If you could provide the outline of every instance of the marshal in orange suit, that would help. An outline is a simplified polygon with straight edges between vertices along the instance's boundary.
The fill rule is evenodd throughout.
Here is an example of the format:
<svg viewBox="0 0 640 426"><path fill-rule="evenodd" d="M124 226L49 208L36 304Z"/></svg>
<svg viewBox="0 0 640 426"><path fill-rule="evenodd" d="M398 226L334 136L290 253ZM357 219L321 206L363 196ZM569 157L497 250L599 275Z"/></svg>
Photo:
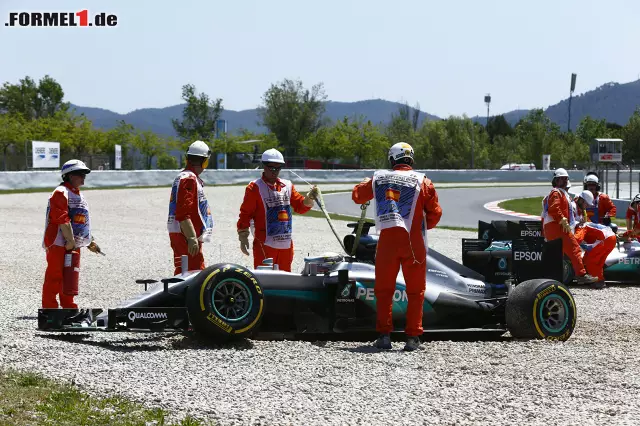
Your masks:
<svg viewBox="0 0 640 426"><path fill-rule="evenodd" d="M419 336L423 333L422 320L427 265L426 258L426 229L433 229L440 220L442 212L434 186L426 176L413 170L414 152L410 145L402 142L392 146L389 152L389 159L393 169L376 171L372 179L368 178L353 188L352 198L355 203L362 204L375 198L376 202L376 228L380 234L376 253L374 294L376 298L377 321L376 328L380 335L374 345L380 349L391 349L390 333L393 329L392 316L392 299L395 289L397 277L401 267L405 281L408 301L405 332L407 340L404 350L415 350L420 348Z"/></svg>

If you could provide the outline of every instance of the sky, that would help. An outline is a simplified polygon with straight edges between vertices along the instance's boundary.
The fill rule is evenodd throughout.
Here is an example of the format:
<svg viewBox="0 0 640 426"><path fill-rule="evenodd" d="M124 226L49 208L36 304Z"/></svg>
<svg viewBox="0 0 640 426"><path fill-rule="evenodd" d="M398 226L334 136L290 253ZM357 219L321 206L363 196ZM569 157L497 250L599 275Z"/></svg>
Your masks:
<svg viewBox="0 0 640 426"><path fill-rule="evenodd" d="M577 73L576 96L611 81L624 83L640 79L640 57L638 53L640 1L548 0L367 0L294 1L290 0L102 0L0 0L0 82L16 83L27 75L37 80L48 74L60 83L65 93L65 100L81 106L105 108L123 114L139 108L160 108L182 103L181 87L189 83L212 98L222 98L224 109L237 110L256 108L270 85L286 78L302 81L307 88L322 81L328 100L349 102L377 98L420 105L421 110L441 117L486 115L485 94L491 93L491 116L517 109L544 108L568 97L571 73ZM5 26L11 12L74 12L88 8L89 17L101 12L117 15L117 27L34 28Z"/></svg>

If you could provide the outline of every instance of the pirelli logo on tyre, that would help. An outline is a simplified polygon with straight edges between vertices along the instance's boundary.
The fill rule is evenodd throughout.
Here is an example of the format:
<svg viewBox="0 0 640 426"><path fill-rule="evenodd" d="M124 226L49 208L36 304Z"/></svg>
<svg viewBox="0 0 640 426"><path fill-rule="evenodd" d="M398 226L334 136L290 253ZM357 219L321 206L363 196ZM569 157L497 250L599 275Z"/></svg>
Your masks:
<svg viewBox="0 0 640 426"><path fill-rule="evenodd" d="M551 285L551 286L540 292L536 297L536 301L539 301L549 294L550 294L556 290L556 286L555 285Z"/></svg>
<svg viewBox="0 0 640 426"><path fill-rule="evenodd" d="M223 330L228 333L231 333L234 329L228 324L210 312L207 316L207 319L214 324Z"/></svg>

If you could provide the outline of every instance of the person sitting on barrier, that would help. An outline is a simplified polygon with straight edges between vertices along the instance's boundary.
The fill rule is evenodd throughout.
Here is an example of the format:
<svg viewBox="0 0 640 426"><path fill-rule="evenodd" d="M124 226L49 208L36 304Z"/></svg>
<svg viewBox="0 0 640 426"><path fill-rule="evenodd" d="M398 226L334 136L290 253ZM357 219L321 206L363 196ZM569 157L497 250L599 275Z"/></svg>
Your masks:
<svg viewBox="0 0 640 426"><path fill-rule="evenodd" d="M566 190L569 177L567 171L563 168L559 168L553 173L552 184L553 188L547 196L543 205L542 219L544 234L546 241L561 239L564 254L569 258L572 264L578 284L585 284L597 281L596 278L587 273L582 260L582 252L579 245L574 236L574 230L577 222L574 210L570 196Z"/></svg>
<svg viewBox="0 0 640 426"><path fill-rule="evenodd" d="M575 233L575 237L580 246L585 252L583 256L583 263L588 273L599 280L591 285L599 289L605 287L604 274L604 265L607 257L615 247L617 242L617 236L610 227L603 224L598 224L586 219L578 223ZM587 218L587 209L594 204L594 198L591 191L585 190L574 199L577 209L577 213Z"/></svg>
<svg viewBox="0 0 640 426"><path fill-rule="evenodd" d="M167 225L174 262L174 275L181 274L181 256L188 255L188 270L203 270L205 266L202 243L211 241L214 223L210 208L204 192L204 184L199 175L207 168L211 152L209 147L204 141L194 141L187 150L187 163L185 169L180 172L174 181L171 190Z"/></svg>
<svg viewBox="0 0 640 426"><path fill-rule="evenodd" d="M615 205L607 194L600 192L601 187L600 187L598 175L594 172L588 172L583 181L583 189L591 192L594 197L594 202L587 210L587 214L591 222L607 225L611 225L611 218L616 217L616 209Z"/></svg>
<svg viewBox="0 0 640 426"><path fill-rule="evenodd" d="M91 234L89 207L79 189L84 184L86 175L92 171L81 160L72 159L63 164L61 172L63 182L50 194L46 211L45 228L42 247L45 248L47 264L42 291L42 308L50 308L55 309L59 307L56 297L59 296L61 308L77 309L78 305L74 302L74 296L77 292L77 288L70 291L64 291L63 280L64 273L65 255L72 251L76 251L76 255L80 256L80 247L86 247L91 251L97 253L101 251Z"/></svg>
<svg viewBox="0 0 640 426"><path fill-rule="evenodd" d="M237 224L238 237L241 243L240 248L245 255L249 255L249 240L250 228L253 221L254 233L253 250L254 268L258 267L267 258L273 258L273 265L277 264L279 269L290 272L294 254L294 248L292 238L292 210L299 214L307 213L311 208L318 194L318 190L315 186L304 196L299 193L291 181L277 177L285 163L283 156L277 149L272 148L265 151L262 155L261 159L264 169L262 176L247 185Z"/></svg>

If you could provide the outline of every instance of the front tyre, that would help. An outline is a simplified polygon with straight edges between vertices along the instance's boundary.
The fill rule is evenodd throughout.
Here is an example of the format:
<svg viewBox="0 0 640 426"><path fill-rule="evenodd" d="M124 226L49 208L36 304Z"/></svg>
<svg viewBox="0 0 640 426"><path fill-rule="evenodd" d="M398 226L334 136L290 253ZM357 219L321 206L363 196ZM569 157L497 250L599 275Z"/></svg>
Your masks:
<svg viewBox="0 0 640 426"><path fill-rule="evenodd" d="M247 269L241 266L233 264L218 264L206 268L197 275L187 291L186 303L189 317L195 331L215 338L219 340L247 337L258 327L264 311L264 301L262 289L256 277Z"/></svg>
<svg viewBox="0 0 640 426"><path fill-rule="evenodd" d="M505 312L507 327L512 336L516 338L541 339L565 341L571 336L575 327L577 316L575 301L569 290L565 285L554 280L544 279L527 280L517 285L507 299Z"/></svg>

